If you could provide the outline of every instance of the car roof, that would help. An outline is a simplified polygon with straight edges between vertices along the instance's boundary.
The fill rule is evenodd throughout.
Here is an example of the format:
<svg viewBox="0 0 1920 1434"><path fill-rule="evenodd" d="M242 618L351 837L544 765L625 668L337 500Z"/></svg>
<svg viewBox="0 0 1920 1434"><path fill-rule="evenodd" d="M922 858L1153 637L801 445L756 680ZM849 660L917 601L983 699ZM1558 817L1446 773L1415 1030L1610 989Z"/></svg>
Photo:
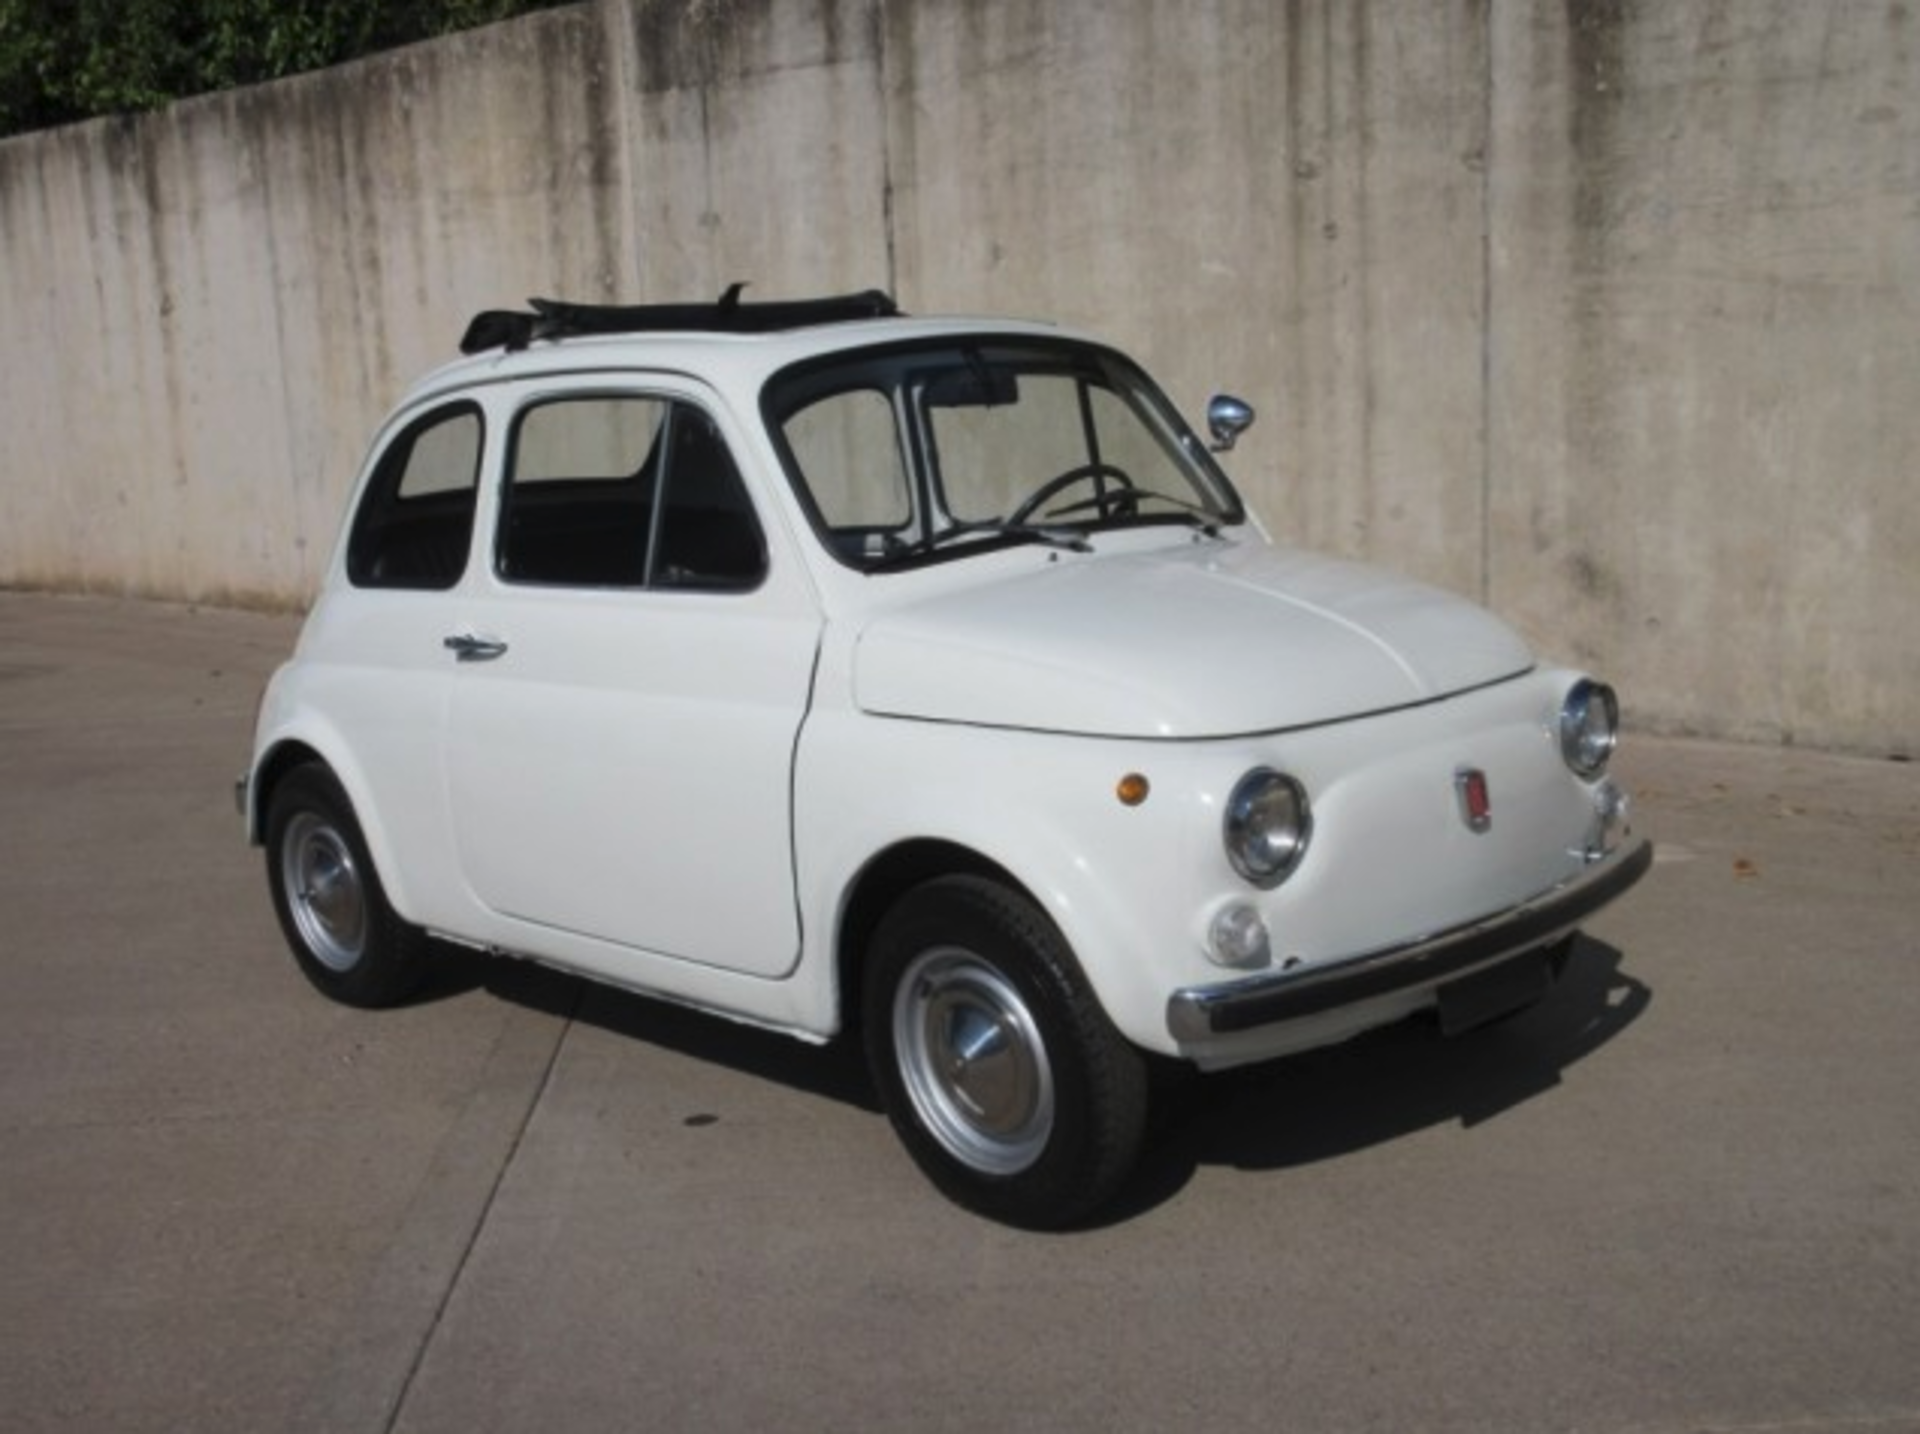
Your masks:
<svg viewBox="0 0 1920 1434"><path fill-rule="evenodd" d="M434 369L409 386L402 406L481 385L563 375L628 371L679 374L699 378L717 387L757 391L767 378L790 364L813 357L883 344L967 337L1048 337L1086 340L1086 336L1047 322L989 317L896 317L840 321L752 333L684 329L537 338L522 347L492 348Z"/></svg>

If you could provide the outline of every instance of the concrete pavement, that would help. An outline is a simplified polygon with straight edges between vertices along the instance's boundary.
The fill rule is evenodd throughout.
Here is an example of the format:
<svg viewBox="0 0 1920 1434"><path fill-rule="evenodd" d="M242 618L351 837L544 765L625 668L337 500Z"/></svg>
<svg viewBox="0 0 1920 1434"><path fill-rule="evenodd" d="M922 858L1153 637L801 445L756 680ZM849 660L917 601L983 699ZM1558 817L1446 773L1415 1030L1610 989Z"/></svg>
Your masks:
<svg viewBox="0 0 1920 1434"><path fill-rule="evenodd" d="M1140 1180L1100 1227L1059 1238L1005 1231L953 1210L914 1173L847 1060L512 963L450 958L427 1000L381 1015L329 1007L294 972L230 803L259 685L297 630L286 617L0 593L0 1250L0 1425L10 1430L1210 1429L1522 1431L1920 1431L1920 772L1908 765L1641 737L1621 761L1663 859L1651 878L1593 926L1580 973L1547 1004L1503 1028L1451 1044L1413 1027L1185 1089Z"/></svg>

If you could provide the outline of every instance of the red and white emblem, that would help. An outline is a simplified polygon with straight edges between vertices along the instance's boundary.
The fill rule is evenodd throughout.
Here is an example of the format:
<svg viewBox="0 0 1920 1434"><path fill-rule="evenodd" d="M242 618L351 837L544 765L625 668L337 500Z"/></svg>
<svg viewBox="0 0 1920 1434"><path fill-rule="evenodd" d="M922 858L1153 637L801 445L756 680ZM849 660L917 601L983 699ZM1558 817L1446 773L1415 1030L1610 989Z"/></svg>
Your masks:
<svg viewBox="0 0 1920 1434"><path fill-rule="evenodd" d="M1461 817L1470 830L1480 832L1489 829L1492 817L1490 793L1487 776L1483 770L1469 767L1460 769L1454 776Z"/></svg>

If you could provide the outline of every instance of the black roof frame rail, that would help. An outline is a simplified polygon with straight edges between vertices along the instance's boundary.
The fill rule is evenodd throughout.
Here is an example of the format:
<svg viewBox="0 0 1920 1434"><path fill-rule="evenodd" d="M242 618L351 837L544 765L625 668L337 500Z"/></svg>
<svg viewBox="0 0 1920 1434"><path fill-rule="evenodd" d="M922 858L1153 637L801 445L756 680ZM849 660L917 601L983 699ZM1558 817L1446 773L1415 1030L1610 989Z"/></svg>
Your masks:
<svg viewBox="0 0 1920 1434"><path fill-rule="evenodd" d="M674 332L764 333L820 325L901 315L892 297L879 289L814 299L742 303L743 283L734 283L716 302L620 306L583 304L537 298L528 300L531 311L485 310L473 318L459 344L463 354L474 354L497 348L519 350L536 341L595 335Z"/></svg>

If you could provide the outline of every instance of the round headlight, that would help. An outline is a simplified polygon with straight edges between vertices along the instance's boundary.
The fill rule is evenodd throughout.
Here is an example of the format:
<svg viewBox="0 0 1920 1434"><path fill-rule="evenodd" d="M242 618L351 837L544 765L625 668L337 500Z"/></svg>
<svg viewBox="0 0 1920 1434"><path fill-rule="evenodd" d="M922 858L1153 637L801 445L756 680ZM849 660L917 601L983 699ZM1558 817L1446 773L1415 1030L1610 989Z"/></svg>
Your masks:
<svg viewBox="0 0 1920 1434"><path fill-rule="evenodd" d="M1228 859L1240 876L1261 887L1277 886L1297 866L1307 847L1312 825L1306 792L1293 778L1263 767L1248 773L1236 784L1227 802L1222 834Z"/></svg>
<svg viewBox="0 0 1920 1434"><path fill-rule="evenodd" d="M1592 780L1604 773L1617 742L1618 702L1613 689L1603 683L1582 679L1571 688L1563 704L1559 720L1559 737L1563 758L1570 769L1584 779Z"/></svg>

